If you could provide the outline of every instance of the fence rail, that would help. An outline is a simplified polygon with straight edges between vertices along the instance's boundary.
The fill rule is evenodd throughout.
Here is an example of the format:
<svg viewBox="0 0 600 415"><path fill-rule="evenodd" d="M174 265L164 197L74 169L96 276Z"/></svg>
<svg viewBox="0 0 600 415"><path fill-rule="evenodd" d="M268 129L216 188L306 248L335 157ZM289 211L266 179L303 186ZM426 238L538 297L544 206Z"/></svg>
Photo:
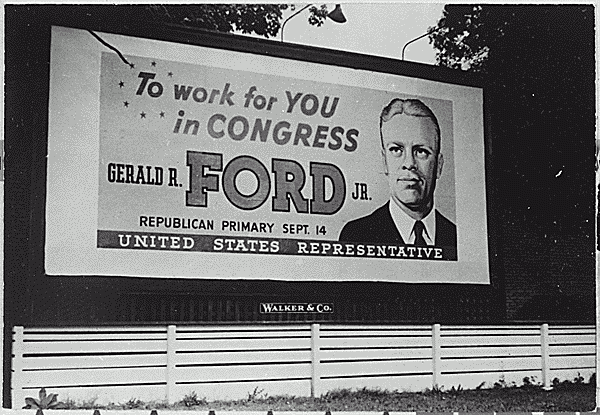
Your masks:
<svg viewBox="0 0 600 415"><path fill-rule="evenodd" d="M591 325L447 326L398 326L302 324L298 325L216 326L112 327L31 328L13 327L12 389L13 407L20 408L26 396L35 396L42 386L59 395L60 400L71 399L80 402L94 400L98 403L122 402L132 399L178 401L191 392L209 399L234 399L257 395L275 395L316 396L336 388L373 388L414 391L434 386L473 388L485 383L488 388L498 381L522 383L524 376L550 387L553 378L570 379L581 375L587 379L595 370L595 327Z"/></svg>

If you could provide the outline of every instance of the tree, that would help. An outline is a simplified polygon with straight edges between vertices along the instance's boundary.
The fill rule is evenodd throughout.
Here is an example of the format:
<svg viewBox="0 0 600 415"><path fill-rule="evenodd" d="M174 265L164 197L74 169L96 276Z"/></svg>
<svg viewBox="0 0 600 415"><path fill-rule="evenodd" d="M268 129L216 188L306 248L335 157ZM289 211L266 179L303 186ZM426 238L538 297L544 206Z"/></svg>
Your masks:
<svg viewBox="0 0 600 415"><path fill-rule="evenodd" d="M443 66L480 73L487 87L486 94L491 121L492 147L495 168L494 172L506 213L506 220L514 222L536 222L550 231L562 227L561 232L587 233L590 228L594 202L592 166L594 162L592 150L595 136L595 88L594 9L592 5L525 5L515 6L493 5L448 5L429 38L437 52L437 63Z"/></svg>
<svg viewBox="0 0 600 415"><path fill-rule="evenodd" d="M255 33L266 38L276 36L280 28L280 22L282 18L282 12L291 6L283 4L195 4L191 5L151 5L145 6L146 11L157 21L179 24L186 26L224 32L233 32L237 30L247 34Z"/></svg>
<svg viewBox="0 0 600 415"><path fill-rule="evenodd" d="M238 30L245 34L254 33L268 38L276 36L280 29L284 11L288 9L295 11L296 5L278 4L206 4L184 5L166 5L151 5L145 6L145 11L156 21L180 24L185 26L230 33ZM323 4L318 7L314 6L309 7L308 21L311 25L319 27L323 24L328 13L327 5Z"/></svg>
<svg viewBox="0 0 600 415"><path fill-rule="evenodd" d="M256 34L267 38L276 36L281 28L283 13L288 9L293 13L296 9L296 5L280 4L206 4L201 3L188 5L89 5L81 6L63 5L59 7L61 15L68 16L73 21L79 21L85 26L85 22L93 22L101 28L105 25L109 28L114 27L125 27L158 24L170 24L193 28L229 33L238 31L245 34ZM319 6L310 6L308 10L308 22L314 26L320 27L327 17L328 11L326 4ZM31 8L31 13L37 13L35 9Z"/></svg>
<svg viewBox="0 0 600 415"><path fill-rule="evenodd" d="M444 8L443 16L435 27L436 31L430 35L430 40L437 51L437 64L449 67L483 72L496 61L503 58L508 54L513 56L520 51L529 57L536 56L540 48L548 47L548 51L555 51L562 45L575 45L574 53L582 49L576 45L587 46L594 40L588 36L573 39L576 35L592 28L594 18L592 6L541 6L449 5ZM561 50L559 55L565 58L570 51ZM535 55L528 55L532 50L531 46Z"/></svg>
<svg viewBox="0 0 600 415"><path fill-rule="evenodd" d="M491 146L491 163L486 166L494 194L488 203L495 213L488 221L496 225L502 246L501 256L508 298L531 298L514 318L585 318L593 315L594 293L584 294L584 289L593 284L595 271L594 244L595 189L594 164L596 89L595 85L594 10L593 5L524 5L520 6L478 5L461 6L448 5L429 38L437 52L437 64L444 66L478 73L484 83L484 96L486 103L486 130ZM561 286L570 287L562 293Z"/></svg>
<svg viewBox="0 0 600 415"><path fill-rule="evenodd" d="M436 30L429 37L435 49L437 49L436 58L438 64L449 68L479 71L486 60L490 49L495 49L496 44L503 36L505 28L513 19L507 15L514 15L514 11L507 8L495 8L488 6L471 5L465 6L452 5L444 7L443 16L435 27L429 30Z"/></svg>

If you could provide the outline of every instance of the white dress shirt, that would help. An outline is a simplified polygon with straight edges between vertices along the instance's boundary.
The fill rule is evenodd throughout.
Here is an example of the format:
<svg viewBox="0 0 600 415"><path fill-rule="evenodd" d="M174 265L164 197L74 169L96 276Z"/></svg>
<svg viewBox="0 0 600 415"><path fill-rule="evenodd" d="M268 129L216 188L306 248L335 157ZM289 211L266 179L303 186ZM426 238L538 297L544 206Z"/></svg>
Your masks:
<svg viewBox="0 0 600 415"><path fill-rule="evenodd" d="M391 216L402 238L406 244L414 244L415 240L415 235L413 230L416 220L410 217L403 211L401 209L393 199L390 199L389 208ZM423 237L428 245L435 245L435 206L434 206L427 216L421 220L423 222L425 229L423 233Z"/></svg>

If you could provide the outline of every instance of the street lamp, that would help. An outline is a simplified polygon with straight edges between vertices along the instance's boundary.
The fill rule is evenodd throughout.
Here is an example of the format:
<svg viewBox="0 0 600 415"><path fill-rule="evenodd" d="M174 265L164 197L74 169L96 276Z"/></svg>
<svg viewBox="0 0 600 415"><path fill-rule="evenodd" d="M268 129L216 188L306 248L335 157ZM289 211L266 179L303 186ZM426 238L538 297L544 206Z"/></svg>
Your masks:
<svg viewBox="0 0 600 415"><path fill-rule="evenodd" d="M402 60L404 60L405 50L408 45L416 41L433 33L441 29L441 27L437 27L418 37L411 40L405 44L402 50Z"/></svg>
<svg viewBox="0 0 600 415"><path fill-rule="evenodd" d="M345 23L347 20L342 11L340 4L336 4L334 10L327 14L328 18L337 23ZM284 30L286 23L291 19L309 7L314 4L309 4L290 16L284 21L281 27L281 40L283 43L283 38Z"/></svg>

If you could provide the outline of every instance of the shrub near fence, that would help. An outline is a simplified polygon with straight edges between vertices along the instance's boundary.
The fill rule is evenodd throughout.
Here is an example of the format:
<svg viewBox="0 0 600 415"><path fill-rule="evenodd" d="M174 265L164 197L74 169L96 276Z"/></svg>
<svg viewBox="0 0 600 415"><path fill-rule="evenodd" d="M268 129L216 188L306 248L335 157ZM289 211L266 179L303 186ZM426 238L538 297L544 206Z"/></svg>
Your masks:
<svg viewBox="0 0 600 415"><path fill-rule="evenodd" d="M14 327L12 376L13 408L21 407L26 396L35 396L42 386L59 395L61 400L72 399L78 401L96 399L97 403L122 402L134 398L148 401L166 399L173 403L193 391L209 400L246 398L251 393L274 395L316 396L336 388L378 387L382 389L416 391L435 386L474 388L485 382L489 388L497 381L521 383L524 377L533 378L549 386L554 378L571 379L580 374L587 377L595 371L595 326L439 326L316 325L268 325L256 326L230 325L206 326L37 328Z"/></svg>

